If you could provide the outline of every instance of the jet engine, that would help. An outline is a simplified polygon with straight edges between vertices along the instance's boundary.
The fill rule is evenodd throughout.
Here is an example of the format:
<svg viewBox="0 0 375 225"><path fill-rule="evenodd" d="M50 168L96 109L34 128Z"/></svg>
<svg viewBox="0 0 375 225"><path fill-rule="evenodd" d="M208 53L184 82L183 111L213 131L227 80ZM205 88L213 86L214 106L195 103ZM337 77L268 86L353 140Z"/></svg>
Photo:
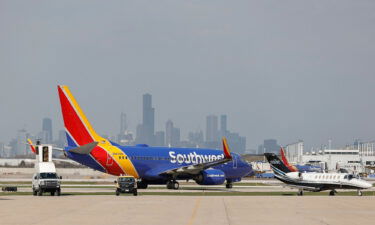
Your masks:
<svg viewBox="0 0 375 225"><path fill-rule="evenodd" d="M213 169L209 169L201 172L194 180L195 180L197 184L202 185L219 185L224 183L226 179L225 174L222 170Z"/></svg>

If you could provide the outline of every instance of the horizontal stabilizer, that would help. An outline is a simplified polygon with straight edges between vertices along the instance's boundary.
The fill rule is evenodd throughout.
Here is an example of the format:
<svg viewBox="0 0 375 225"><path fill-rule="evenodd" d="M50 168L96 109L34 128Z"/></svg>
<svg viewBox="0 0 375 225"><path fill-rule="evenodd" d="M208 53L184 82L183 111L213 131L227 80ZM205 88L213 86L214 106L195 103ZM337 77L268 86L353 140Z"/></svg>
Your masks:
<svg viewBox="0 0 375 225"><path fill-rule="evenodd" d="M79 154L86 155L90 154L90 153L98 144L98 142L91 142L91 143L84 145L81 146L73 149L68 150L69 152Z"/></svg>

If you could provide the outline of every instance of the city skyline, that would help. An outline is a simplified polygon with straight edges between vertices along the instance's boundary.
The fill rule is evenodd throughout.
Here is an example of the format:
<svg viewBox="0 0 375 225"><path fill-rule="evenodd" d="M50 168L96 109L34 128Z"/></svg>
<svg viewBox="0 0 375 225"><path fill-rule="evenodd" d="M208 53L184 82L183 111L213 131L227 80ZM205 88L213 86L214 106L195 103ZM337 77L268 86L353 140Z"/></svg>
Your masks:
<svg viewBox="0 0 375 225"><path fill-rule="evenodd" d="M255 149L264 139L273 138L282 144L304 139L306 149L326 143L330 138L334 146L343 146L358 138L365 140L375 140L375 127L372 123L375 107L371 99L374 95L375 69L372 60L375 56L375 32L373 28L375 1L352 1L344 0L339 3L320 0L312 2L302 1L242 1L234 3L226 1L183 1L156 3L118 1L111 4L93 0L88 8L86 4L74 1L34 3L26 1L19 3L12 1L3 1L0 8L0 48L0 75L3 85L0 90L1 119L0 130L0 141L5 142L16 136L18 130L25 129L35 134L40 131L40 120L44 117L52 118L54 123L53 134L57 134L57 127L63 128L56 86L60 84L69 85L91 122L100 133L118 134L119 127L118 114L123 111L128 115L129 129L134 130L142 120L140 97L145 93L152 93L158 109L155 116L155 130L164 130L164 123L170 118L181 131L181 136L186 137L189 131L204 130L206 116L226 114L231 121L228 129L235 131L246 137L248 147Z"/></svg>

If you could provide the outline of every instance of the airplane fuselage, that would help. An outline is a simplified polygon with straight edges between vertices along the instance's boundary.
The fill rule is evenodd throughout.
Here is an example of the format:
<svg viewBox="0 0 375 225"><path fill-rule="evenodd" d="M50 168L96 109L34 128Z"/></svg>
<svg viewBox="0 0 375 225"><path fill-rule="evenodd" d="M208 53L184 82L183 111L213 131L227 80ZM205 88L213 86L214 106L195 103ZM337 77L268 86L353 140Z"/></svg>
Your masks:
<svg viewBox="0 0 375 225"><path fill-rule="evenodd" d="M168 181L169 177L161 173L172 169L206 162L210 162L224 158L223 151L219 150L195 148L180 148L137 146L121 146L112 144L119 151L109 151L105 154L95 153L99 149L94 149L92 154L88 155L77 154L66 151L67 156L71 159L77 162L96 170L118 176L124 174L129 174L141 179L149 181L151 183L164 183ZM223 171L226 179L234 182L241 180L242 177L248 174L252 171L251 166L246 162L236 153L232 153L233 160L224 164L212 167L213 169L217 169ZM187 174L185 175L180 175L175 179L193 179L192 175ZM68 147L66 150L72 149Z"/></svg>
<svg viewBox="0 0 375 225"><path fill-rule="evenodd" d="M371 184L351 174L335 173L313 173L290 172L283 174L275 174L275 177L289 186L305 190L314 191L319 191L341 189L366 189L371 187Z"/></svg>

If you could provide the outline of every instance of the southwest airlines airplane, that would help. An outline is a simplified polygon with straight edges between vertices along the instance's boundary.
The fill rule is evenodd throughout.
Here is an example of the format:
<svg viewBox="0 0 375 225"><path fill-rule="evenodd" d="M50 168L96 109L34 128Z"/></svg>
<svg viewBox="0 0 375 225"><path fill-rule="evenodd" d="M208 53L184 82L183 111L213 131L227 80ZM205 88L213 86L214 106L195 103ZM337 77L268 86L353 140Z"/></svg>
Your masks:
<svg viewBox="0 0 375 225"><path fill-rule="evenodd" d="M233 182L237 182L252 171L251 166L242 159L238 154L230 153L226 139L223 137L223 151L210 149L192 148L154 147L148 147L147 145L127 146L121 146L98 135L94 130L67 86L58 86L58 92L60 100L62 113L68 141L68 146L64 150L64 154L69 158L79 163L96 170L116 176L123 175L131 175L138 179L138 188L147 188L148 184L166 184L168 189L178 189L179 187L177 180L184 180L193 179L197 184L204 185L219 185L226 182L226 188L231 188Z"/></svg>
<svg viewBox="0 0 375 225"><path fill-rule="evenodd" d="M323 173L309 172L311 173L303 172L294 172L289 169L274 153L264 153L265 156L270 164L271 167L274 172L276 178L284 183L290 187L299 189L298 195L302 196L304 190L309 191L318 192L326 190L331 190L329 195L335 195L337 189L356 189L359 196L363 195L361 189L367 189L372 187L372 184L367 182L352 174L344 173Z"/></svg>

